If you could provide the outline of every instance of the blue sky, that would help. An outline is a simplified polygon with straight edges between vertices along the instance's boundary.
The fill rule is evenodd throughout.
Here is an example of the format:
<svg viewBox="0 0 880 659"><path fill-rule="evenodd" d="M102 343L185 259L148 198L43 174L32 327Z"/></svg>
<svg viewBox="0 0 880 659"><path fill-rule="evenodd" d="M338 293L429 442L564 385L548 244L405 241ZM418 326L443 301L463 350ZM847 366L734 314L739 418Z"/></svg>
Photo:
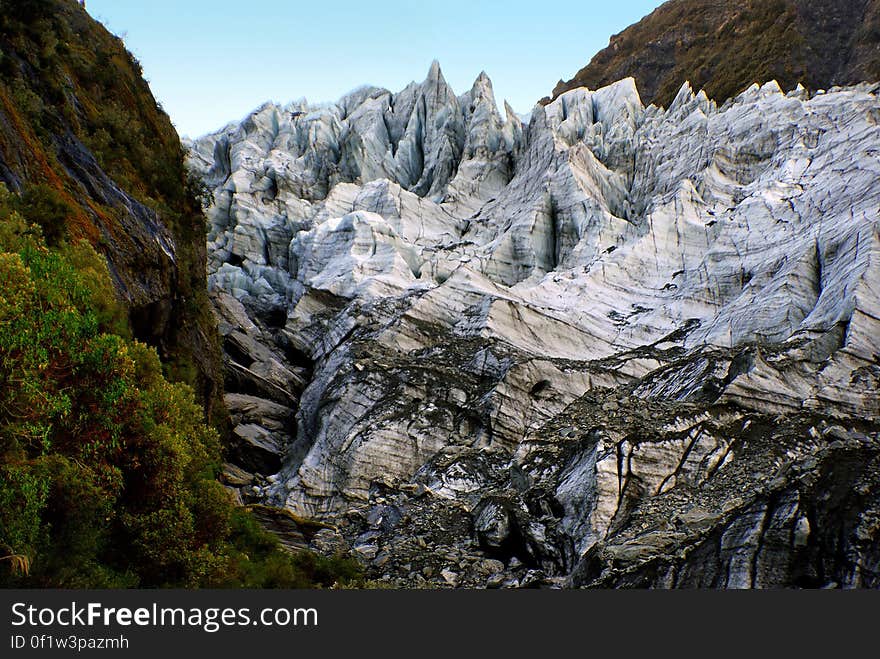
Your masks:
<svg viewBox="0 0 880 659"><path fill-rule="evenodd" d="M271 3L230 0L87 0L88 12L125 40L126 46L139 58L153 91L183 135L197 136L240 118L266 100L285 102L305 96L311 102L332 101L364 83L399 91L411 80L423 80L433 59L439 60L444 75L458 94L467 90L482 69L492 78L499 105L506 98L518 112L525 113L562 78L569 78L609 41L609 37L658 7L662 0L537 0L414 2L352 2L345 0L278 1Z"/></svg>

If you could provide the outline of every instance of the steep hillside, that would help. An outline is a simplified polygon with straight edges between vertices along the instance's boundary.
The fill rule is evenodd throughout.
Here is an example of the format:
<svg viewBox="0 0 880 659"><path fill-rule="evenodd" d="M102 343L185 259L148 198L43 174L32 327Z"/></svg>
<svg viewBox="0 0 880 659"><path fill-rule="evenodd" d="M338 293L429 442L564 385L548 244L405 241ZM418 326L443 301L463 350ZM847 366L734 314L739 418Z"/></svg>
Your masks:
<svg viewBox="0 0 880 659"><path fill-rule="evenodd" d="M137 62L118 39L90 17L75 0L0 0L0 182L21 196L30 218L39 218L48 241L86 239L108 259L115 286L127 307L134 335L159 349L171 377L193 383L211 415L222 383L213 324L204 295L205 250L204 223L196 188L187 185L180 142L171 122L153 98Z"/></svg>
<svg viewBox="0 0 880 659"><path fill-rule="evenodd" d="M554 99L564 92L582 86L596 89L626 77L635 77L643 100L665 106L670 103L683 82L690 81L695 89L705 88L710 97L722 100L737 94L754 82L762 83L776 78L784 90L792 89L799 83L813 90L880 79L880 2L874 0L670 0L638 23L611 38L610 45L598 54L570 80L559 82L553 91Z"/></svg>
<svg viewBox="0 0 880 659"><path fill-rule="evenodd" d="M223 460L219 433L204 420L225 421L216 326L208 306L205 282L205 231L198 184L186 177L181 144L166 115L157 106L136 62L118 40L91 19L75 1L1 1L0 10L0 587L311 587L358 580L360 572L352 562L289 551L234 499L217 477ZM259 514L283 528L285 544L301 546L318 528L298 526L295 520L262 508ZM201 405L188 383L197 386Z"/></svg>

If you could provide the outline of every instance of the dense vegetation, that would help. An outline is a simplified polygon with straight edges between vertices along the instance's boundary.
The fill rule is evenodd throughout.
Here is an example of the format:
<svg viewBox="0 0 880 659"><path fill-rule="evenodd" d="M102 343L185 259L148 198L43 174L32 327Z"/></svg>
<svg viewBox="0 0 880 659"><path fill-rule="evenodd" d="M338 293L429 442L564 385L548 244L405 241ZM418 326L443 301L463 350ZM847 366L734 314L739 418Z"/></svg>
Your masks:
<svg viewBox="0 0 880 659"><path fill-rule="evenodd" d="M610 46L599 53L569 81L560 81L553 92L553 98L570 89L585 86L595 89L629 76L635 77L644 101L667 106L684 82L689 80L695 89L705 89L710 96L720 101L737 94L755 82L762 83L775 78L784 89L793 89L799 82L812 89L880 80L880 0L680 0L670 0L639 22L611 38Z"/></svg>
<svg viewBox="0 0 880 659"><path fill-rule="evenodd" d="M202 422L203 414L188 385L166 381L155 350L131 338L124 310L117 301L105 260L85 241L69 243L60 238L51 249L42 234L43 214L30 223L29 210L53 208L54 198L38 199L39 191L20 198L0 187L0 508L0 585L71 587L183 586L326 586L357 579L357 570L347 561L288 554L247 513L233 505L224 487L215 478L221 455L217 433Z"/></svg>

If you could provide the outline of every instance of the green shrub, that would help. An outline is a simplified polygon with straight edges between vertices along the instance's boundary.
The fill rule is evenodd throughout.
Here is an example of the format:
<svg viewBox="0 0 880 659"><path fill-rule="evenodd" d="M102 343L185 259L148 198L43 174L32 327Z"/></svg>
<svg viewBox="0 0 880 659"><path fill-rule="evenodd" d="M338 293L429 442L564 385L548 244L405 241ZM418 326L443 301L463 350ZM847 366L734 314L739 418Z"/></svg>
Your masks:
<svg viewBox="0 0 880 659"><path fill-rule="evenodd" d="M51 246L57 246L69 239L68 228L69 218L75 214L75 210L69 202L55 189L45 184L27 185L21 198L20 209L21 213L31 222L39 226L47 244Z"/></svg>
<svg viewBox="0 0 880 659"><path fill-rule="evenodd" d="M362 587L366 585L361 567L350 557L325 557L308 552L292 554L284 550L276 537L263 529L250 514L241 509L236 509L231 518L231 538L234 552L230 570L214 585L220 587L254 587L259 588Z"/></svg>
<svg viewBox="0 0 880 659"><path fill-rule="evenodd" d="M47 194L39 193L39 204L19 201L0 189L0 347L0 585L68 587L182 586L301 587L356 583L360 576L354 562L288 553L245 512L236 508L216 476L221 457L218 433L203 423L203 413L188 385L166 381L156 350L130 338L124 314L116 300L106 263L88 243L46 245L41 226L52 226Z"/></svg>
<svg viewBox="0 0 880 659"><path fill-rule="evenodd" d="M32 556L44 540L43 535L42 515L45 509L48 495L48 481L20 466L14 465L3 465L0 469L0 556Z"/></svg>

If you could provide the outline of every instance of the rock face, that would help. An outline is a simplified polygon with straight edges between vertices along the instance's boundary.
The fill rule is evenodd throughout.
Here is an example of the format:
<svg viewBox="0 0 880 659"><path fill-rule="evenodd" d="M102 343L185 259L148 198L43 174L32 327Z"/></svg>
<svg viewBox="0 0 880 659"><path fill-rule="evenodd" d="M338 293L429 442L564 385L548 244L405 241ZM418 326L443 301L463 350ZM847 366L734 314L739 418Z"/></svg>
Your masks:
<svg viewBox="0 0 880 659"><path fill-rule="evenodd" d="M704 87L712 98L724 99L734 96L756 81L776 79L784 89L791 89L800 83L814 90L880 79L880 0L670 0L640 21L612 38L608 47L600 52L569 81L559 81L553 92L553 100L564 92L583 86L597 88L630 76L634 77L645 101L668 107L684 80L689 80L697 88Z"/></svg>
<svg viewBox="0 0 880 659"><path fill-rule="evenodd" d="M257 477L238 477L244 499L283 505L296 515L333 526L316 535L316 548L350 548L375 576L402 585L449 587L567 586L880 586L880 439L878 435L880 355L880 105L876 87L864 85L811 96L801 88L785 95L775 83L753 87L722 107L685 85L667 110L644 106L631 78L595 91L576 89L535 110L527 127L509 110L500 117L486 76L456 97L434 64L426 80L395 94L374 87L358 90L329 107L265 105L243 121L190 144L190 163L214 191L209 240L209 278L226 348L228 402L241 444L237 461Z"/></svg>

